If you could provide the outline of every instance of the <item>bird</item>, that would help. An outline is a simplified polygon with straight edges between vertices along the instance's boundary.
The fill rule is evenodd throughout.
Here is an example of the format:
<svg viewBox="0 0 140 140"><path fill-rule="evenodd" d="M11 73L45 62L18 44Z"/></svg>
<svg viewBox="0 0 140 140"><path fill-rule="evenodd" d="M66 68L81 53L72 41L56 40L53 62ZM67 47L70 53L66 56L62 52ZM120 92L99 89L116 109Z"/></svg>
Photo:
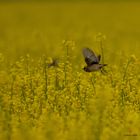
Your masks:
<svg viewBox="0 0 140 140"><path fill-rule="evenodd" d="M107 66L107 64L101 64L99 63L101 58L101 55L96 56L94 52L90 49L88 48L84 48L83 51L83 55L85 59L85 61L87 65L86 67L85 65L84 69L83 67L84 71L89 72L97 71L101 70L102 73L102 68L105 66Z"/></svg>
<svg viewBox="0 0 140 140"><path fill-rule="evenodd" d="M48 64L48 68L53 67L58 67L58 59L53 58L51 63Z"/></svg>

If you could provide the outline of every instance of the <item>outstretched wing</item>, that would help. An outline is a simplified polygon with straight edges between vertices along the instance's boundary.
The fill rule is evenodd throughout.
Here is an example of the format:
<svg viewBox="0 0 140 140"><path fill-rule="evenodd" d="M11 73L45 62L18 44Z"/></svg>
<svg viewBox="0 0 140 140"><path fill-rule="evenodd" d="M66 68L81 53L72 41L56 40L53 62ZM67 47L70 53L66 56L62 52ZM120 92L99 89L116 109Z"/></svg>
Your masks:
<svg viewBox="0 0 140 140"><path fill-rule="evenodd" d="M89 66L93 64L98 64L99 62L100 57L96 57L95 53L91 50L89 48L85 48L83 49L83 53L85 60L86 64Z"/></svg>
<svg viewBox="0 0 140 140"><path fill-rule="evenodd" d="M99 63L101 59L101 55L98 55L98 61Z"/></svg>

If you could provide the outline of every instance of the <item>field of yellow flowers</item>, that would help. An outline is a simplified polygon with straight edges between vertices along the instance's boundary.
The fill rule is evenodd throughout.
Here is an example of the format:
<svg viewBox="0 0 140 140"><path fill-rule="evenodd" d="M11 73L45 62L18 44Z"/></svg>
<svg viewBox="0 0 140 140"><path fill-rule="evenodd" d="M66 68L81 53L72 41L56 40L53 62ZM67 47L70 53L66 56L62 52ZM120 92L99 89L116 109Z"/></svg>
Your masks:
<svg viewBox="0 0 140 140"><path fill-rule="evenodd" d="M140 63L139 59L140 51L140 31L139 27L140 23L139 16L140 14L139 3L64 3L11 3L1 3L0 8L0 140L91 140L140 140ZM88 47L92 49L98 54L102 55L101 63L107 63L108 65L105 69L106 73L96 72L88 73L83 70L85 64L82 52L83 47ZM58 66L53 66L48 69L48 64L52 63L54 57L58 59Z"/></svg>

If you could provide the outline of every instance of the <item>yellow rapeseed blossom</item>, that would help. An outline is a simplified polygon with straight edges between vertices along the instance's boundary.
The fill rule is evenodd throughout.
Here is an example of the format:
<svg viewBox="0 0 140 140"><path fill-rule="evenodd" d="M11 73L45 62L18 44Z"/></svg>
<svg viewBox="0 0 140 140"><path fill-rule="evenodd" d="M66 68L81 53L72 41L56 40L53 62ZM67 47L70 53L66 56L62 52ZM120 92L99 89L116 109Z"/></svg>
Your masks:
<svg viewBox="0 0 140 140"><path fill-rule="evenodd" d="M110 14L114 13L109 10L113 3L110 3L108 8L103 12L96 9L101 4L86 4L81 3L81 6L68 4L58 4L59 8L51 3L45 4L21 4L15 3L9 4L5 3L0 5L0 83L0 140L89 140L124 140L135 139L139 140L140 134L140 66L139 57L140 48L132 46L131 40L127 41L123 35L122 27L119 25L124 23L116 20L123 19L128 20L133 15L132 19L137 18L132 14L135 9L131 4L129 5L132 9L130 13L127 9L119 9L121 14L117 12L116 16L101 16L102 13ZM108 64L102 71L90 72L86 72L82 69L86 64L82 53L82 49L87 46L101 54L100 63ZM139 30L137 27L130 27L125 24L127 29L131 29L132 36L135 38L134 31ZM106 33L108 38L102 33L95 33L100 29L100 25L102 30ZM136 5L138 15L140 14L139 10L139 4ZM100 7L104 9L108 5L104 4ZM124 18L124 10L127 13ZM84 13L80 10L84 8ZM116 30L116 35L112 30ZM94 12L97 16L94 18ZM57 61L54 56L59 59ZM111 8L113 10L118 8Z"/></svg>

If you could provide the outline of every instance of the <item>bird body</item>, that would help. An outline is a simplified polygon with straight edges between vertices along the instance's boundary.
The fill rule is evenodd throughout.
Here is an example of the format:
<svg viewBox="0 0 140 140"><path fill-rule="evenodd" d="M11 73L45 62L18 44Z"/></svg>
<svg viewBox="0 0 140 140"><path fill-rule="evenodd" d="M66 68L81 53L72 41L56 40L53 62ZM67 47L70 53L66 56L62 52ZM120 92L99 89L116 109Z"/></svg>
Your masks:
<svg viewBox="0 0 140 140"><path fill-rule="evenodd" d="M94 52L88 48L84 48L83 50L83 54L85 59L85 61L87 65L87 66L84 67L84 71L89 72L101 70L103 67L107 65L108 64L99 64L101 56L101 55L96 56Z"/></svg>
<svg viewBox="0 0 140 140"><path fill-rule="evenodd" d="M97 71L101 69L103 67L107 65L108 64L92 64L94 65L84 67L84 70L87 72Z"/></svg>

